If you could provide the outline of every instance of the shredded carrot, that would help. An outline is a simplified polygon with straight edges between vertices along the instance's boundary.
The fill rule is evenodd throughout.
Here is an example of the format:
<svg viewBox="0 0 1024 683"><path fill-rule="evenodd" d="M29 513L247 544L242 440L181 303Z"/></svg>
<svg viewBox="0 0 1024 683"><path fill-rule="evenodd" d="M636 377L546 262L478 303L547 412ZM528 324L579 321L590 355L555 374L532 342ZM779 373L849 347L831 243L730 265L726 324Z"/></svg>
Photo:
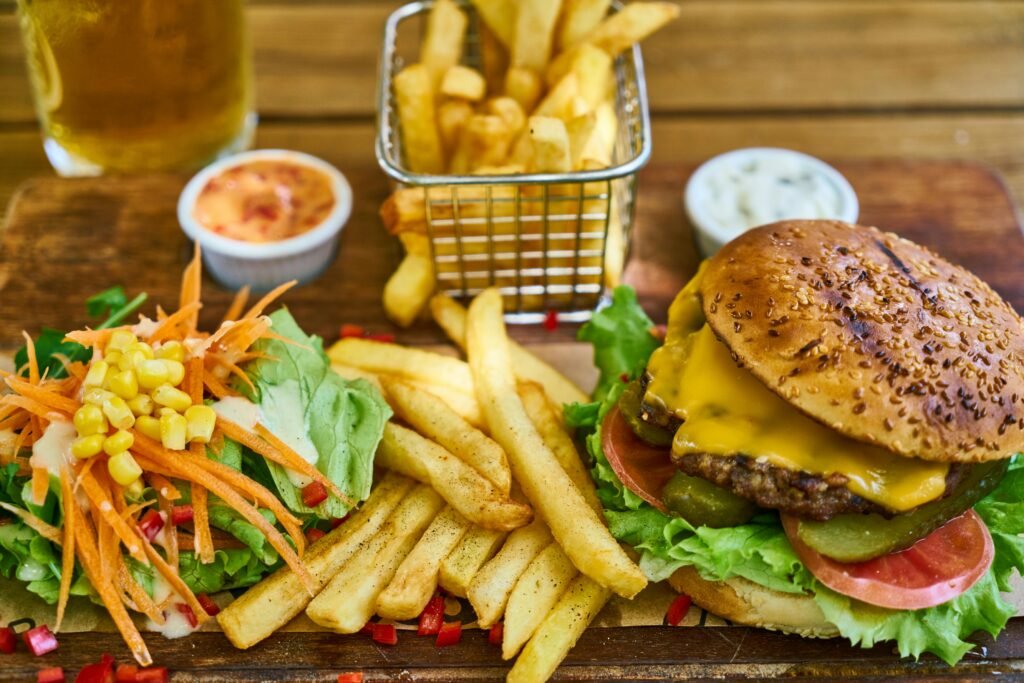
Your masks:
<svg viewBox="0 0 1024 683"><path fill-rule="evenodd" d="M0 508L17 517L44 538L59 545L62 543L62 535L60 530L44 521L29 511L4 502L0 501Z"/></svg>
<svg viewBox="0 0 1024 683"><path fill-rule="evenodd" d="M214 548L210 530L207 490L202 485L192 484L193 524L198 555L200 562L208 565L214 561Z"/></svg>
<svg viewBox="0 0 1024 683"><path fill-rule="evenodd" d="M97 480L91 471L85 471L79 475L79 483L93 506L98 512L102 519L109 525L126 548L131 556L143 564L149 564L134 532L120 516L115 509L110 497Z"/></svg>
<svg viewBox="0 0 1024 683"><path fill-rule="evenodd" d="M262 424L256 424L255 429L256 433L279 453L284 456L286 462L278 463L297 471L306 476L321 482L330 492L351 508L357 504L348 496L328 477L291 448Z"/></svg>
<svg viewBox="0 0 1024 683"><path fill-rule="evenodd" d="M124 606L114 586L102 580L102 572L95 540L87 520L76 526L76 538L79 558L86 574L139 664L146 667L152 664L152 659L142 637ZM72 495L72 503L77 509L77 502ZM80 511L73 513L78 515Z"/></svg>
<svg viewBox="0 0 1024 683"><path fill-rule="evenodd" d="M68 466L63 466L61 473L61 483L63 514L63 540L61 574L55 626L55 631L59 631L64 615L69 597L75 563L75 539L77 523L76 506L73 501L74 496L71 485L72 474Z"/></svg>
<svg viewBox="0 0 1024 683"><path fill-rule="evenodd" d="M293 280L280 285L266 294L251 308L246 313L242 319L252 319L260 316L265 308L293 287L299 283L295 280Z"/></svg>
<svg viewBox="0 0 1024 683"><path fill-rule="evenodd" d="M49 489L49 472L46 468L38 467L32 467L31 489L32 493L33 501L36 505L44 505Z"/></svg>
<svg viewBox="0 0 1024 683"><path fill-rule="evenodd" d="M45 406L37 401L28 397L15 394L10 394L0 398L5 404L17 406L29 413L32 418L37 417L50 422L49 418L62 419L66 420L69 416L65 414L55 412ZM41 427L37 424L33 423L33 433L38 434L42 433Z"/></svg>
<svg viewBox="0 0 1024 683"><path fill-rule="evenodd" d="M114 331L121 329L129 329L128 325L115 328L108 328L96 330L88 329L70 332L65 335L64 340L68 340L73 341L83 346L91 348L100 347L105 347Z"/></svg>
<svg viewBox="0 0 1024 683"><path fill-rule="evenodd" d="M251 391L255 392L255 387L253 383L246 373L234 363L224 358L218 354L208 354L208 357L212 359L217 365L227 370L230 374L234 375L240 379L249 387Z"/></svg>
<svg viewBox="0 0 1024 683"><path fill-rule="evenodd" d="M221 399L232 396L238 396L237 392L230 389L217 378L211 374L205 372L203 379L205 387L217 398Z"/></svg>
<svg viewBox="0 0 1024 683"><path fill-rule="evenodd" d="M236 294L231 304L225 313L223 321L228 322L237 320L242 313L250 295L250 287L247 285L241 288Z"/></svg>
<svg viewBox="0 0 1024 683"><path fill-rule="evenodd" d="M183 272L179 301L179 311L193 306L200 303L202 274L200 246L197 240L195 244L193 258ZM195 307L184 320L188 327L187 334L195 331L198 325L198 307Z"/></svg>
<svg viewBox="0 0 1024 683"><path fill-rule="evenodd" d="M169 501L173 501L181 499L181 492L168 479L158 474L147 473L146 476L150 484L156 491L159 496L164 498Z"/></svg>
<svg viewBox="0 0 1024 683"><path fill-rule="evenodd" d="M6 379L6 382L11 389L22 397L29 398L53 410L63 412L70 416L82 405L77 401L16 378L11 377Z"/></svg>
<svg viewBox="0 0 1024 683"><path fill-rule="evenodd" d="M167 489L157 488L157 497L160 510L166 517L167 521L165 528L165 547L168 563L177 570L179 567L179 535L176 525L172 522L173 512L173 504L169 498L162 493ZM159 475L150 475L151 484L154 479L164 479Z"/></svg>
<svg viewBox="0 0 1024 683"><path fill-rule="evenodd" d="M190 316L197 315L201 305L199 302L194 302L180 309L160 322L158 326L148 338L148 342L152 344L163 341L178 335L177 330L178 326L182 324L188 324Z"/></svg>
<svg viewBox="0 0 1024 683"><path fill-rule="evenodd" d="M26 342L26 346L27 364L29 372L29 381L33 384L39 384L40 380L40 373L38 365L35 346L34 342L25 330L21 332Z"/></svg>
<svg viewBox="0 0 1024 683"><path fill-rule="evenodd" d="M117 558L118 566L118 579L121 587L131 599L129 607L146 615L155 623L159 625L165 624L166 620L162 612L150 596L135 579L129 570L122 556Z"/></svg>
<svg viewBox="0 0 1024 683"><path fill-rule="evenodd" d="M193 610L197 619L200 624L206 621L210 618L208 614L184 581L178 574L176 570L168 564L147 539L140 536L146 554L159 573L167 582L175 593L185 601Z"/></svg>

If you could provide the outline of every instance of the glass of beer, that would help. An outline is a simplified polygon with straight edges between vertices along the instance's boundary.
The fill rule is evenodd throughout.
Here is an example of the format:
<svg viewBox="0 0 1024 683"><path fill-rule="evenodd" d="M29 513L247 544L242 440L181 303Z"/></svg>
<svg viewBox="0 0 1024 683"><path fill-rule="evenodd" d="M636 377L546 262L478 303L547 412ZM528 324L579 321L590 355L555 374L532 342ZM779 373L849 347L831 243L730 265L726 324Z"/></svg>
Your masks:
<svg viewBox="0 0 1024 683"><path fill-rule="evenodd" d="M41 124L46 154L57 172L67 176L158 170L193 170L213 160L249 146L255 128L251 58L244 16L244 0L18 0L19 18L36 109Z"/></svg>

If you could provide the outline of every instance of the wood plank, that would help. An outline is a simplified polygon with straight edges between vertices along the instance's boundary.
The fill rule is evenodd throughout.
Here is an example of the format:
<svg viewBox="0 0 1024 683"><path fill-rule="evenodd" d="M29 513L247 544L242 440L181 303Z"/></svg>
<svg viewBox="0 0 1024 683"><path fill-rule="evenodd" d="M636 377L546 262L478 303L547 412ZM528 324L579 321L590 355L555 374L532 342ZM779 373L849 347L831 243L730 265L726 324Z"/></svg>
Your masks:
<svg viewBox="0 0 1024 683"><path fill-rule="evenodd" d="M653 112L784 110L1003 108L1024 108L1024 40L1024 3L989 0L961 3L944 0L856 0L822 3L793 0L691 0L682 4L683 15L676 23L644 44ZM374 111L377 55L385 17L399 2L317 2L287 3L279 1L251 5L249 15L255 51L258 110L266 117L297 116L370 116ZM14 15L8 10L0 16L0 122L27 121L33 118Z"/></svg>

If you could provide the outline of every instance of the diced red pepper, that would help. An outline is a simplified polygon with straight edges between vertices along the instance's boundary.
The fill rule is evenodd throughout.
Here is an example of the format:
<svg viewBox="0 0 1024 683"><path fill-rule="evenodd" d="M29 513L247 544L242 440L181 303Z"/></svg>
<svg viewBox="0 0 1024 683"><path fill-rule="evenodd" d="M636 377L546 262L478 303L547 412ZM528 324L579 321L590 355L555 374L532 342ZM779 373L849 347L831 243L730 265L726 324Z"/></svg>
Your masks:
<svg viewBox="0 0 1024 683"><path fill-rule="evenodd" d="M337 528L347 521L351 515L347 515L340 518L333 518L331 521L331 526L332 530Z"/></svg>
<svg viewBox="0 0 1024 683"><path fill-rule="evenodd" d="M490 645L501 646L503 639L503 622L498 622L491 627L489 631L488 638Z"/></svg>
<svg viewBox="0 0 1024 683"><path fill-rule="evenodd" d="M346 324L341 324L340 331L340 338L346 338L355 337L360 338L364 337L366 333L364 328L362 326L355 324Z"/></svg>
<svg viewBox="0 0 1024 683"><path fill-rule="evenodd" d="M325 501L328 496L328 492L324 484L319 481L313 481L302 489L302 499L305 506L311 508L315 507Z"/></svg>
<svg viewBox="0 0 1024 683"><path fill-rule="evenodd" d="M7 627L2 627L0 630L0 653L6 654L10 654L14 652L16 647L16 634L13 628Z"/></svg>
<svg viewBox="0 0 1024 683"><path fill-rule="evenodd" d="M196 595L197 600L208 615L212 617L217 615L221 611L219 605L215 602L206 593L200 593Z"/></svg>
<svg viewBox="0 0 1024 683"><path fill-rule="evenodd" d="M440 630L443 623L444 611L444 598L437 594L430 600L419 617L418 628L417 634L421 636L428 635L436 635Z"/></svg>
<svg viewBox="0 0 1024 683"><path fill-rule="evenodd" d="M363 683L363 674L360 672L346 672L338 675L337 683Z"/></svg>
<svg viewBox="0 0 1024 683"><path fill-rule="evenodd" d="M191 504L173 506L171 514L171 521L174 526L179 526L193 521L194 517L194 510Z"/></svg>
<svg viewBox="0 0 1024 683"><path fill-rule="evenodd" d="M397 630L394 624L378 624L373 624L372 639L377 643L385 645L396 645L398 641Z"/></svg>
<svg viewBox="0 0 1024 683"><path fill-rule="evenodd" d="M152 542L163 528L165 523L163 518L159 511L154 509L149 509L140 519L138 523L139 530L148 541Z"/></svg>
<svg viewBox="0 0 1024 683"><path fill-rule="evenodd" d="M166 667L149 667L138 671L136 678L136 683L167 683L168 679L168 671Z"/></svg>
<svg viewBox="0 0 1024 683"><path fill-rule="evenodd" d="M628 373L624 372L620 375L620 381L623 383L627 383L630 381L630 377Z"/></svg>
<svg viewBox="0 0 1024 683"><path fill-rule="evenodd" d="M139 670L139 666L132 664L122 664L117 666L115 673L115 683L137 683L137 677Z"/></svg>
<svg viewBox="0 0 1024 683"><path fill-rule="evenodd" d="M559 323L557 311L549 310L546 314L543 324L544 328L549 331L553 331L557 329Z"/></svg>
<svg viewBox="0 0 1024 683"><path fill-rule="evenodd" d="M461 621L443 623L441 627L435 643L436 647L444 647L456 645L460 642L462 633L462 625Z"/></svg>
<svg viewBox="0 0 1024 683"><path fill-rule="evenodd" d="M691 604L691 597L685 594L681 594L675 598L667 610L666 619L667 623L672 626L678 626L689 611Z"/></svg>
<svg viewBox="0 0 1024 683"><path fill-rule="evenodd" d="M82 668L75 679L75 683L115 683L114 666L114 660L112 656L107 653L103 654L99 663L92 664Z"/></svg>
<svg viewBox="0 0 1024 683"><path fill-rule="evenodd" d="M37 674L37 683L65 683L65 676L62 667L52 667L50 668L42 669Z"/></svg>
<svg viewBox="0 0 1024 683"><path fill-rule="evenodd" d="M196 615L190 605L183 603L176 604L176 610L184 616L189 623L190 627L194 629L198 627L198 620Z"/></svg>
<svg viewBox="0 0 1024 683"><path fill-rule="evenodd" d="M306 538L310 544L314 543L324 537L327 534L324 531L314 527L312 527L306 531Z"/></svg>
<svg viewBox="0 0 1024 683"><path fill-rule="evenodd" d="M385 343L394 343L396 339L394 333L367 333L364 338L368 340Z"/></svg>
<svg viewBox="0 0 1024 683"><path fill-rule="evenodd" d="M34 656L40 656L48 653L58 648L58 642L56 637L45 624L24 632L23 639L27 646Z"/></svg>
<svg viewBox="0 0 1024 683"><path fill-rule="evenodd" d="M374 623L372 622L367 622L360 631L360 633L372 635L373 631Z"/></svg>

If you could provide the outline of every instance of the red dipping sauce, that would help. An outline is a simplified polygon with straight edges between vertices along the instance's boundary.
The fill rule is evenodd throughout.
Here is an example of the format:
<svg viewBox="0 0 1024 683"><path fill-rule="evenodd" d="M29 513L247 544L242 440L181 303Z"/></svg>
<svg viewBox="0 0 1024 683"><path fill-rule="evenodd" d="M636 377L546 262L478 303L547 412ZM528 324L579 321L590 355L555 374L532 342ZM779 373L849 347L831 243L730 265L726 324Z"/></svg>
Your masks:
<svg viewBox="0 0 1024 683"><path fill-rule="evenodd" d="M231 167L210 179L197 196L193 210L193 218L207 230L227 238L254 243L276 242L294 237L313 229L327 218L337 203L330 177L319 170L298 163L276 160L257 160Z"/></svg>

